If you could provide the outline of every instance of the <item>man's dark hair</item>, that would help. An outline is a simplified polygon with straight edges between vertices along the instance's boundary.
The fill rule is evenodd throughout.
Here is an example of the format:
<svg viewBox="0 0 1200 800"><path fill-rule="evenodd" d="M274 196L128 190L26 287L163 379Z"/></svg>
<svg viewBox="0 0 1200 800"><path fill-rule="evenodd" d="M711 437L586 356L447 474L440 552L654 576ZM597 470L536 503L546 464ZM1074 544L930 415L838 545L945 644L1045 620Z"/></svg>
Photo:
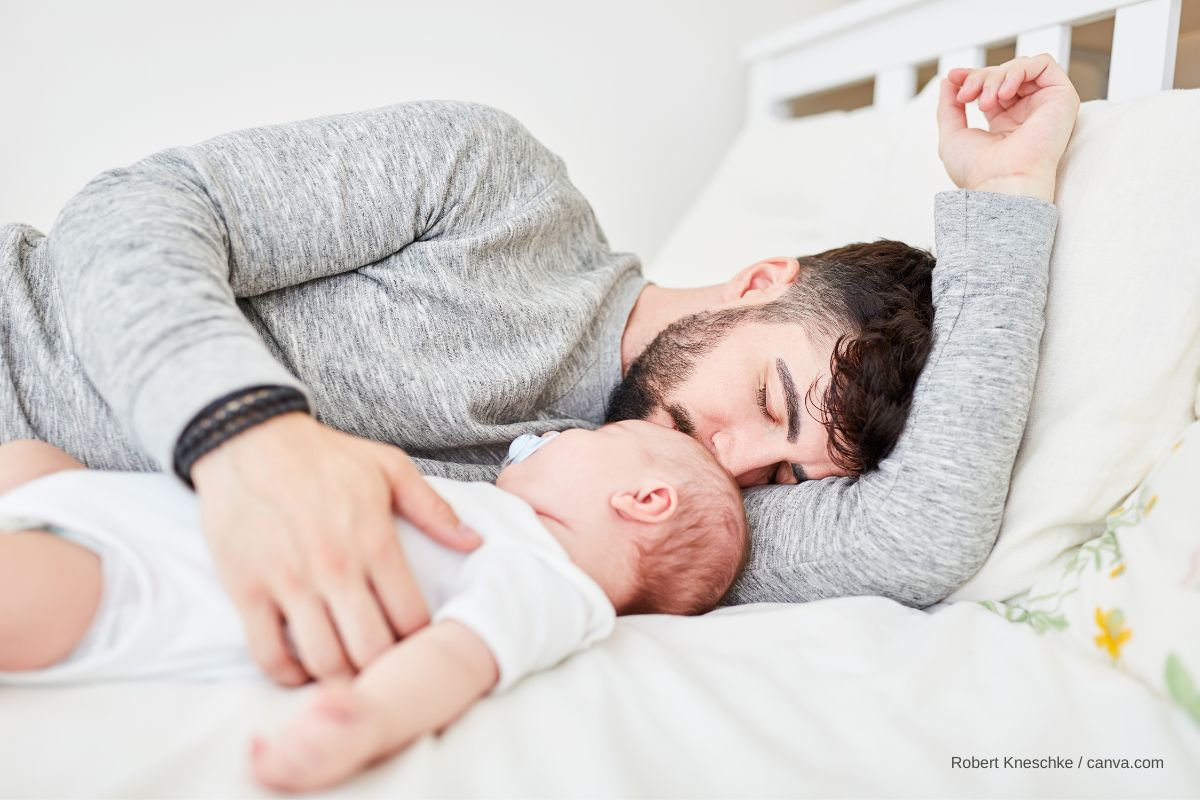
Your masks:
<svg viewBox="0 0 1200 800"><path fill-rule="evenodd" d="M896 241L882 240L872 243L853 244L801 258L801 278L795 291L808 297L801 304L818 303L836 314L833 321L841 330L831 354L831 379L817 405L825 412L831 460L853 476L873 470L893 450L905 426L916 385L932 345L933 308L931 282L935 259L930 253ZM789 291L778 303L787 303L793 291Z"/></svg>
<svg viewBox="0 0 1200 800"><path fill-rule="evenodd" d="M887 239L871 243L858 243L799 258L801 268L796 281L781 297L768 303L702 312L669 325L631 365L626 376L610 397L606 421L646 417L663 404L670 390L687 378L696 362L718 344L735 326L747 322L802 325L814 339L832 340L831 379L819 398L812 397L817 384L809 386L805 400L823 412L829 436L829 454L834 464L853 476L873 470L892 451L906 423L916 383L931 349L933 312L931 282L935 260L929 252Z"/></svg>

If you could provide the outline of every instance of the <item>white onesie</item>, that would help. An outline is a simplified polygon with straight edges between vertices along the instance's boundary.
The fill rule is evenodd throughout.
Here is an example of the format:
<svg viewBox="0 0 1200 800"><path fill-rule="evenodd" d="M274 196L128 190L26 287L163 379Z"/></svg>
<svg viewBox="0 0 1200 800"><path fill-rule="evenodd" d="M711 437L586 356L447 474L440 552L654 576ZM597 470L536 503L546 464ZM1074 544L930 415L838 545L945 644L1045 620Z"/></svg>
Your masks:
<svg viewBox="0 0 1200 800"><path fill-rule="evenodd" d="M211 679L260 674L248 653L239 616L218 578L200 527L198 499L172 477L156 474L69 470L41 478L0 495L0 532L42 527L94 549L102 556L104 587L101 603L88 633L68 659L49 668L27 672L0 672L0 683L55 683L130 678L174 678ZM430 484L485 541L468 555L444 548L402 520L396 526L411 569L435 620L455 619L473 630L489 646L499 665L499 689L504 689L530 672L547 668L611 633L616 612L601 587L569 559L568 554L538 520L530 505L488 483L467 483L429 477Z"/></svg>

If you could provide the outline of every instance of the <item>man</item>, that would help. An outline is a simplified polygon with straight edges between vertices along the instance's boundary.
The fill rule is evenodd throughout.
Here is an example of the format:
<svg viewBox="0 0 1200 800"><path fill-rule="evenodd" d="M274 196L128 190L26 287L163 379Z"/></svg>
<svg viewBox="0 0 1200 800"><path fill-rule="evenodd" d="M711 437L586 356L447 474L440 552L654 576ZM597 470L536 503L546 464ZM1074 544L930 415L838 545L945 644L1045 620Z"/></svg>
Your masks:
<svg viewBox="0 0 1200 800"><path fill-rule="evenodd" d="M2 229L0 440L44 438L94 467L172 470L195 485L213 558L241 614L255 659L282 684L348 673L427 620L390 523L393 509L443 542L467 549L475 543L419 473L489 480L513 436L602 422L608 393L629 373L612 400L613 415L642 415L692 432L746 487L756 549L733 600L796 600L875 592L918 606L938 601L977 570L994 540L1032 385L1054 226L1053 181L1079 101L1059 66L1040 56L982 70L953 72L943 86L939 115L942 160L962 191L939 196L936 216L939 263L933 274L934 346L902 437L870 444L871 420L849 420L839 399L870 382L861 366L872 350L921 364L929 344L918 336L890 351L887 314L864 318L787 296L809 282L796 258L774 258L748 266L723 286L674 291L644 284L634 257L612 252L561 162L511 119L489 108L451 103L410 104L229 134L195 146L171 149L97 177L64 208L48 239L22 225ZM886 417L907 409L915 370L907 369L908 386L881 390ZM963 104L977 99L992 121L992 134L966 129ZM714 324L718 341L688 342ZM868 467L893 451L859 480L837 476Z"/></svg>

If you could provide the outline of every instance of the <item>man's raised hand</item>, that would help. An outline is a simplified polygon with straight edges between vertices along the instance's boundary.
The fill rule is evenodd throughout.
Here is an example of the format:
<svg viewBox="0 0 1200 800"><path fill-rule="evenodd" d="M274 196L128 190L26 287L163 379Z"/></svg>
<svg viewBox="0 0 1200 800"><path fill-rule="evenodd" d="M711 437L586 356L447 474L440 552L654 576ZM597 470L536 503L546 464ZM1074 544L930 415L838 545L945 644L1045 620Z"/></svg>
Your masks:
<svg viewBox="0 0 1200 800"><path fill-rule="evenodd" d="M1018 58L998 66L975 69L952 69L942 83L938 110L939 154L951 179L961 188L1034 196L1052 202L1057 169L1075 124L1080 98L1063 70L1048 54ZM965 105L975 100L989 121L989 131L967 127Z"/></svg>
<svg viewBox="0 0 1200 800"><path fill-rule="evenodd" d="M242 617L249 648L256 662L277 682L292 686L313 678L348 676L368 663L401 636L407 636L428 622L429 612L409 569L395 529L394 512L441 543L463 551L479 545L478 535L462 528L452 509L432 488L401 449L336 431L299 412L273 418L235 437L197 461L191 472L199 497L204 531L220 576Z"/></svg>

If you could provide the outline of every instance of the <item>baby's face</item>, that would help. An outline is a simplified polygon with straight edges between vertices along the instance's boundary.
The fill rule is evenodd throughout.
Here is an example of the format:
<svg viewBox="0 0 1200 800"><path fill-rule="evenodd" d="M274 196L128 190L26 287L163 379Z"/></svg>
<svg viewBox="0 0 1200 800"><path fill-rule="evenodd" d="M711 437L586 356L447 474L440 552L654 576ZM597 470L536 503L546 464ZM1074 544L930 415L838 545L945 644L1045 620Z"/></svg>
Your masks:
<svg viewBox="0 0 1200 800"><path fill-rule="evenodd" d="M698 475L711 470L710 477L721 469L702 446L677 430L642 421L624 421L593 430L579 429L514 441L509 454L517 460L502 470L495 485L527 502L538 514L543 525L562 545L571 559L601 585L618 610L635 601L639 591L646 545L674 532L682 504L695 502L696 481L709 480ZM731 478L727 481L732 503L741 504ZM691 499L681 500L685 490Z"/></svg>
<svg viewBox="0 0 1200 800"><path fill-rule="evenodd" d="M556 434L546 434L535 451L519 462L510 464L502 470L496 482L497 486L524 499L540 512L552 514L565 503L583 503L606 502L613 492L626 488L631 478L642 473L657 462L656 453L686 448L700 458L707 457L696 443L680 432L648 422L633 420L610 424L596 430L572 429Z"/></svg>

